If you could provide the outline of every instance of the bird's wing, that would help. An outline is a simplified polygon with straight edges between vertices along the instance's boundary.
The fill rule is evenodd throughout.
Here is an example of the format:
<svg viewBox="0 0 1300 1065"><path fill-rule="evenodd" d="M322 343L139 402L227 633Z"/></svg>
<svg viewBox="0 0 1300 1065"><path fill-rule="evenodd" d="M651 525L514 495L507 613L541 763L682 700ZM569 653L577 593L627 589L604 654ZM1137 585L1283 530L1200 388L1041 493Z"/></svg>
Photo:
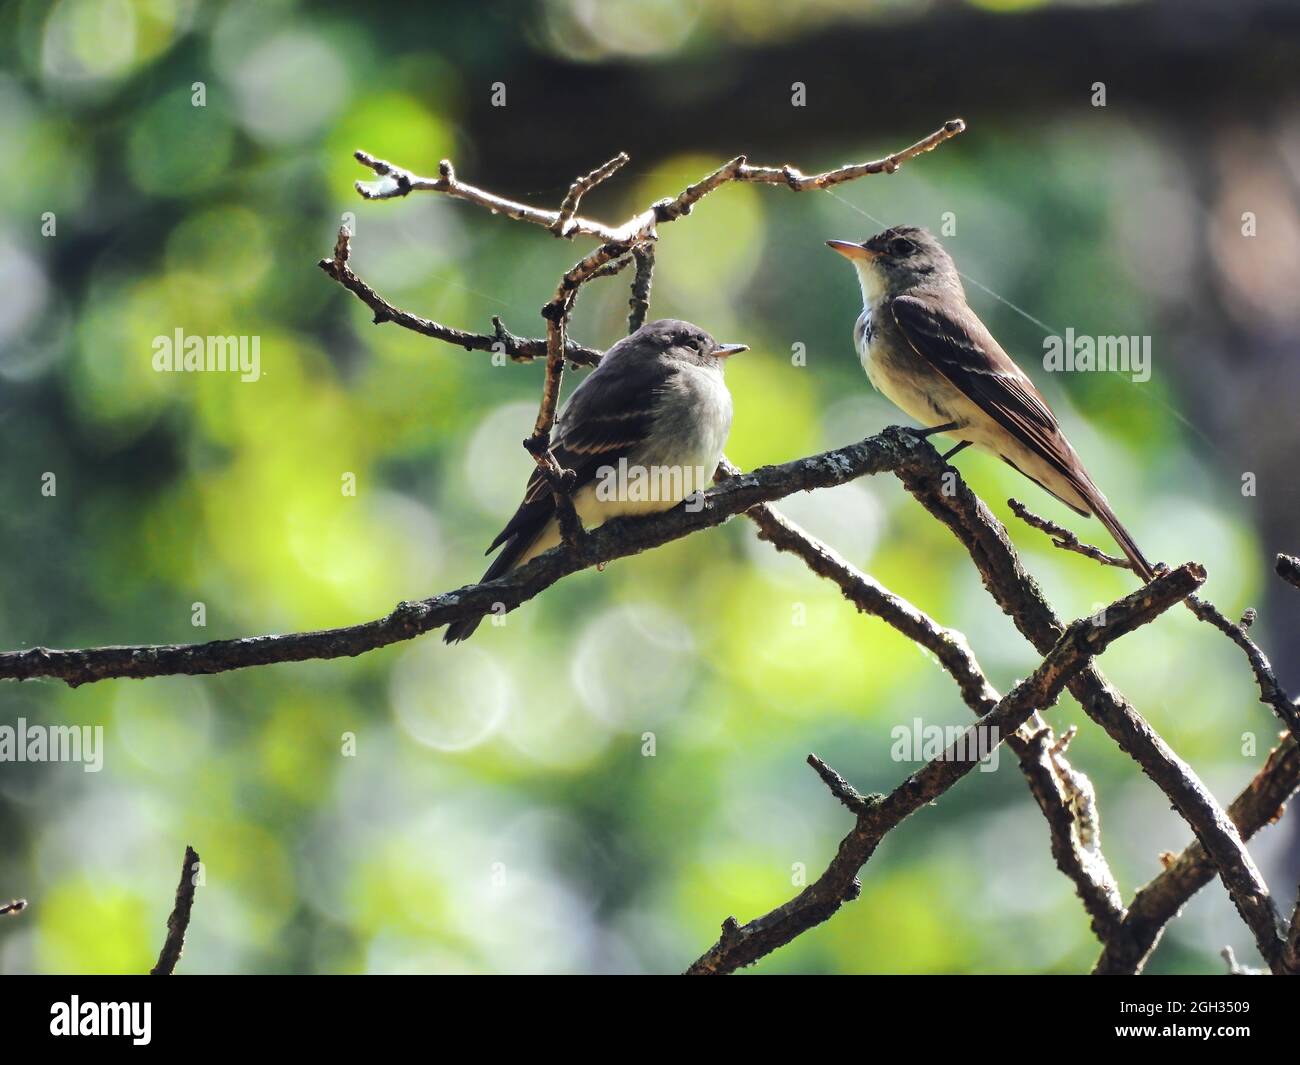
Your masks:
<svg viewBox="0 0 1300 1065"><path fill-rule="evenodd" d="M1043 458L1088 500L1096 491L1052 412L1034 384L1006 354L973 311L963 303L955 310L949 303L915 296L898 296L889 303L896 323L913 350L1025 446Z"/></svg>
<svg viewBox="0 0 1300 1065"><path fill-rule="evenodd" d="M1151 566L1090 477L1037 388L1001 348L977 316L963 303L955 311L935 300L901 295L890 302L894 318L911 348L1027 448L1046 461L1081 498L1109 530L1143 579L1150 580L1154 572ZM1004 455L1005 460L1070 508L1088 517L1088 513Z"/></svg>
<svg viewBox="0 0 1300 1065"><path fill-rule="evenodd" d="M574 470L577 476L573 492L593 482L602 466L617 466L620 459L636 454L651 431L656 409L672 370L658 359L623 359L618 366L604 364L589 375L575 391L557 419L552 440L552 451L561 467ZM520 507L488 549L488 554L513 537L519 537L521 548L534 539L554 513L554 501L550 485L538 468L531 474Z"/></svg>

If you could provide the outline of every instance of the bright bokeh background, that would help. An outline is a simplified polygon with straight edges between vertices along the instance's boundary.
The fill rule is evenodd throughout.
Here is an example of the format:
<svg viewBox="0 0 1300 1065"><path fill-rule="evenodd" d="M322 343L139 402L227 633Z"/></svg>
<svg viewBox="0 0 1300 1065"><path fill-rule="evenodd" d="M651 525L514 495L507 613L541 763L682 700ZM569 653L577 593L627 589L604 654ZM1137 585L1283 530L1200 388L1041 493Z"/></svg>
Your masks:
<svg viewBox="0 0 1300 1065"><path fill-rule="evenodd" d="M354 623L478 577L484 548L513 508L532 461L518 445L534 417L542 365L505 365L384 325L316 268L342 220L354 225L354 267L394 303L454 326L540 334L539 306L585 247L433 195L366 204L353 193L356 147L427 173L449 156L464 179L553 206L574 176L627 146L634 160L586 206L611 221L679 190L737 151L810 169L885 154L962 112L971 131L901 172L798 197L778 187L728 186L661 233L652 313L687 318L754 349L728 367L737 413L727 453L744 468L860 439L901 417L865 383L848 341L859 298L851 272L821 244L903 221L957 227L948 239L979 313L1041 383L1119 513L1154 558L1205 562L1211 598L1230 615L1261 606L1257 633L1294 685L1295 612L1268 574L1271 551L1300 549L1293 461L1300 129L1291 110L1225 115L1194 144L1178 100L1143 101L1140 76L1100 110L1087 84L1024 112L970 79L919 111L915 85L876 85L862 114L819 86L818 34L869 42L931 17L939 41L975 16L1005 23L1052 14L1047 4L907 5L559 1L466 13L435 6L396 17L350 5L62 0L8 4L0 17L0 554L0 648L177 642ZM818 874L849 822L802 760L814 750L865 790L887 790L913 768L888 756L896 725L967 723L970 714L934 661L736 522L575 577L454 649L431 637L348 661L284 665L207 678L0 686L0 723L102 724L106 767L0 764L0 894L33 904L0 927L0 972L141 972L157 956L185 843L198 848L206 867L182 972L672 972L713 942L723 916L748 920L793 895L799 869ZM863 897L757 971L892 972L1080 971L1098 949L1070 884L1052 867L1045 826L1009 756L891 834L863 874ZM1236 648L1180 610L1111 649L1104 669L1225 803L1251 778L1277 734ZM986 595L962 549L889 478L787 500L787 513L943 623L962 630L1001 691L1034 667L1036 657ZM1151 783L1065 698L1049 719L1082 727L1071 756L1098 786L1106 851L1128 896L1190 837ZM1217 972L1222 945L1253 958L1249 937L1215 884L1172 926L1152 969ZM1042 373L1043 334L1071 327L1080 333L1152 336L1153 379ZM1058 552L1011 518L1025 559L1063 616L1079 617L1131 588L1131 577ZM262 379L152 372L152 338L176 331L260 336ZM1001 517L1011 494L1109 548L1104 535L995 462L967 452L959 466ZM572 333L601 348L621 335L627 277L585 288ZM1280 895L1296 884L1295 825L1282 824L1251 847ZM628 99L571 87L603 76L657 104L610 122ZM739 145L726 116L740 98L764 130ZM946 68L920 56L917 82L943 82ZM808 108L792 108L788 83L808 82ZM1245 210L1260 217L1257 237L1240 234Z"/></svg>

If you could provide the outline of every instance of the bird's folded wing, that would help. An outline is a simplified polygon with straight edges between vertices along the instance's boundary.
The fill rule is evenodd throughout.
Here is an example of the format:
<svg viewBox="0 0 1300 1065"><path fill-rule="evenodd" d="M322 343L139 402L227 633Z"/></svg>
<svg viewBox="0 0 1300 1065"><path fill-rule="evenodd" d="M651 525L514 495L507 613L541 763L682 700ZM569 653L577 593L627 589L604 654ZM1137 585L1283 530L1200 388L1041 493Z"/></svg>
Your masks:
<svg viewBox="0 0 1300 1065"><path fill-rule="evenodd" d="M912 349L1025 446L1039 454L1069 480L1092 489L1091 483L1037 388L1001 348L980 320L963 302L958 309L945 302L913 296L899 296L890 302L895 321Z"/></svg>
<svg viewBox="0 0 1300 1065"><path fill-rule="evenodd" d="M633 370L605 381L594 374L578 388L557 421L551 449L561 467L574 470L577 478L573 488L575 492L593 481L602 467L617 467L621 458L629 458L640 450L652 429L656 408L662 396L662 375L650 376ZM530 475L522 504L488 549L488 554L517 534L537 533L555 511L551 486L538 468Z"/></svg>

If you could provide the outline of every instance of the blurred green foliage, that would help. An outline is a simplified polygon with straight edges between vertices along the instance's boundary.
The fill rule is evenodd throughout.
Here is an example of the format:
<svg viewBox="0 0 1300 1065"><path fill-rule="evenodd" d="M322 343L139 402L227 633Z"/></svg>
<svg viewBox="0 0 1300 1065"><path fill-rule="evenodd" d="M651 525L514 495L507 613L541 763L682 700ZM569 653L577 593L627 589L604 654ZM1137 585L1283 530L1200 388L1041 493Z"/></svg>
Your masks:
<svg viewBox="0 0 1300 1065"><path fill-rule="evenodd" d="M466 128L462 101L491 82L504 23L429 7L424 37L396 41L359 8L147 0L8 6L0 90L0 270L8 304L0 314L0 546L0 647L182 641L353 623L478 577L483 549L513 507L531 462L518 444L531 424L542 366L506 366L384 326L315 268L346 214L355 228L354 267L395 303L452 325L540 333L537 311L579 247L433 195L368 205L353 193L355 147L426 172L509 130ZM951 680L919 650L736 522L566 581L459 648L429 638L350 660L277 666L217 677L0 687L0 721L103 724L106 769L7 764L0 768L0 894L29 896L32 908L0 929L2 971L144 971L158 948L183 846L193 842L206 863L183 971L674 971L714 940L721 918L765 912L822 869L848 822L802 761L814 749L864 789L888 789L910 770L887 756L895 724L967 722ZM687 318L754 349L728 369L737 413L727 453L746 468L840 444L902 419L865 384L848 338L860 301L852 275L821 244L826 237L863 237L884 222L962 220L949 245L969 276L1056 329L1153 334L1141 284L1114 252L1126 181L1106 164L1107 146L1158 156L1117 118L1058 117L1049 137L988 123L902 171L816 196L729 186L661 233L652 313ZM862 899L758 968L770 972L1079 971L1097 949L1070 884L1053 869L1044 825L1008 756L893 833L864 873ZM1204 560L1227 613L1247 606L1260 581L1252 533L1230 481L1208 482L1193 457L1169 382L1158 374L1145 387L1105 374L1042 382L1118 512L1157 558ZM788 512L875 576L969 638L995 683L1005 689L1036 662L946 532L885 477L789 501ZM1240 730L1273 733L1233 647L1180 611L1115 646L1105 669L1226 800L1263 758L1240 753ZM1085 724L1073 751L1101 793L1108 856L1129 893L1188 835L1132 764L1066 700L1050 719ZM623 5L573 35L576 3L535 9L528 48L617 54L671 27L682 4ZM1050 549L1040 535L1013 524L1012 533L1061 614L1079 617L1129 588L1126 576ZM660 159L636 159L587 206L613 220L681 189L724 157L663 145ZM152 371L151 340L175 331L260 337L262 379ZM724 49L783 30L782 4L733 2L653 50L662 57ZM1223 942L1250 949L1220 898L1198 901L1168 939L1157 965L1198 970ZM1010 494L1105 544L1101 529L1072 518L1005 467L967 452L962 471L1002 517ZM572 332L602 347L621 335L627 277L584 289ZM806 169L886 153L927 130L846 126L844 138L797 162ZM971 300L1006 346L1033 366L1043 330L976 287ZM512 174L464 173L556 204L565 185L533 186L529 159ZM597 159L548 160L538 173L582 173ZM822 4L816 18L833 23L846 5ZM57 474L57 496L41 496L44 472Z"/></svg>

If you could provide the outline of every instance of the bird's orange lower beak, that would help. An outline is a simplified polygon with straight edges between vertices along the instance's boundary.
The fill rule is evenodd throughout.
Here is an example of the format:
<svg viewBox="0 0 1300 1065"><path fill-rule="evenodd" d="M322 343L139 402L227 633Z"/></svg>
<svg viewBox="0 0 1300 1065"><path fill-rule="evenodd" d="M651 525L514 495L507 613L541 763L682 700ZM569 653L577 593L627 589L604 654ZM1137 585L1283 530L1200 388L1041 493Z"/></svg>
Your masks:
<svg viewBox="0 0 1300 1065"><path fill-rule="evenodd" d="M861 244L848 241L834 239L825 241L828 246L843 256L852 260L870 260L876 257L877 253Z"/></svg>

